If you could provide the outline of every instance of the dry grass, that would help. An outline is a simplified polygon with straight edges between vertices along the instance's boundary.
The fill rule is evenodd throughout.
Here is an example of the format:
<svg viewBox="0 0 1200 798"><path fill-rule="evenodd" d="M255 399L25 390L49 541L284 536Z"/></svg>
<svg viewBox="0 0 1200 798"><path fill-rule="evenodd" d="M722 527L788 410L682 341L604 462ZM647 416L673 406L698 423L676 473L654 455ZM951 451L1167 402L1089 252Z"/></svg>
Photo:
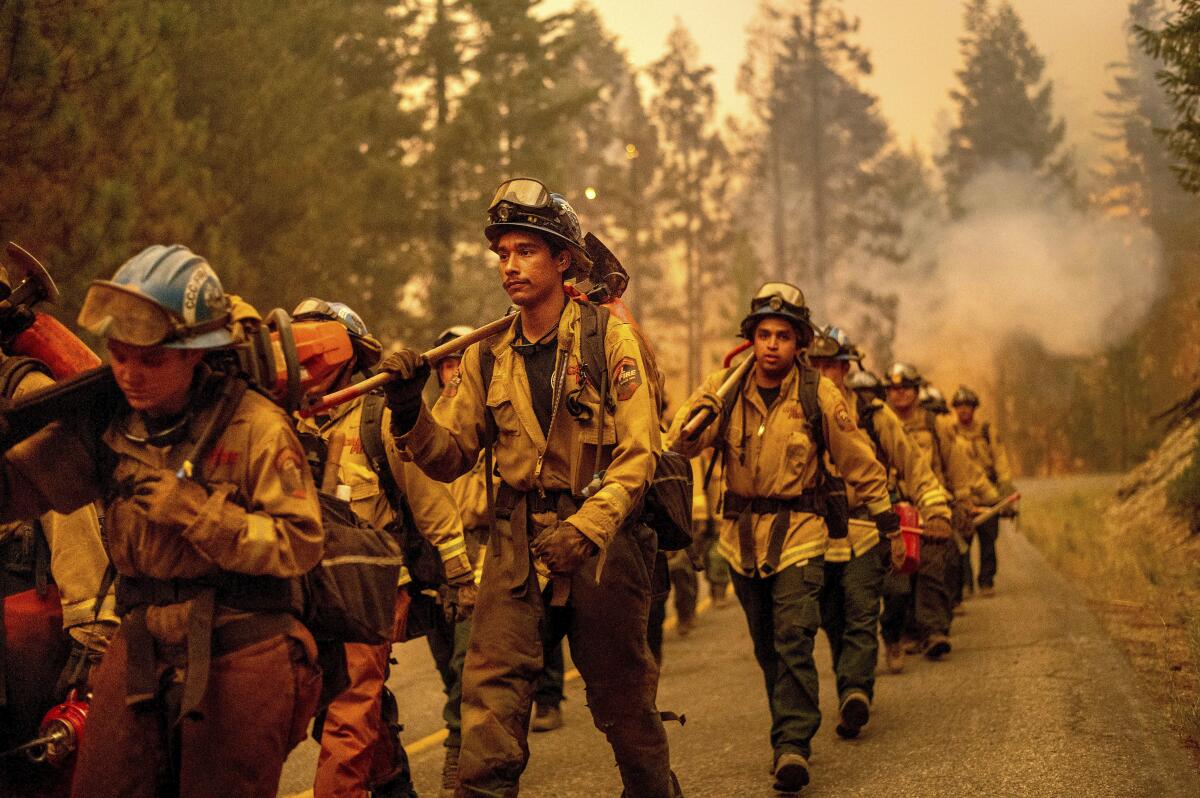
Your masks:
<svg viewBox="0 0 1200 798"><path fill-rule="evenodd" d="M1113 638L1124 648L1149 694L1169 710L1176 730L1200 761L1200 544L1177 519L1146 507L1143 512L1111 511L1116 479L1065 481L1061 490L1040 492L1023 501L1021 530L1061 572L1078 583Z"/></svg>

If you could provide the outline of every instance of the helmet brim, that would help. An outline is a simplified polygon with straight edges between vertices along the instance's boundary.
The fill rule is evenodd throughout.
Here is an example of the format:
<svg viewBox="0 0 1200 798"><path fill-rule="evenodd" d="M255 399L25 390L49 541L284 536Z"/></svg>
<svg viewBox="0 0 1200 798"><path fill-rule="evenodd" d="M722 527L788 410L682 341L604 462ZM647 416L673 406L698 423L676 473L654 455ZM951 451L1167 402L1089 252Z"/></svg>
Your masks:
<svg viewBox="0 0 1200 798"><path fill-rule="evenodd" d="M741 337L747 340L753 340L754 330L758 323L765 318L779 318L789 322L800 333L806 333L811 338L820 333L817 327L808 319L792 314L765 307L751 312L742 320L740 332Z"/></svg>
<svg viewBox="0 0 1200 798"><path fill-rule="evenodd" d="M233 345L234 341L228 329L219 329L181 340L174 341L162 344L164 348L191 350L214 349L225 348Z"/></svg>
<svg viewBox="0 0 1200 798"><path fill-rule="evenodd" d="M527 231L536 233L547 239L552 239L571 251L573 258L572 266L567 273L575 272L574 276L580 277L585 276L592 266L592 261L584 249L570 239L551 229L534 224L511 221L489 223L484 230L484 235L489 240L490 250L495 251L499 240L506 232L517 231Z"/></svg>

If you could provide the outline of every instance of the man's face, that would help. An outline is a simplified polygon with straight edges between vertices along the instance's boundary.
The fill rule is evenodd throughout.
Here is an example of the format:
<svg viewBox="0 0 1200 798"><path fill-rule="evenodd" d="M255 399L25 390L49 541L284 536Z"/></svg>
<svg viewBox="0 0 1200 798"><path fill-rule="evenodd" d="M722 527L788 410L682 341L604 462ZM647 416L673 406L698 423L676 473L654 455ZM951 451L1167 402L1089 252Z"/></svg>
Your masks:
<svg viewBox="0 0 1200 798"><path fill-rule="evenodd" d="M456 357L447 357L437 362L437 370L439 382L439 386L444 388L450 381L458 371L461 364L461 359Z"/></svg>
<svg viewBox="0 0 1200 798"><path fill-rule="evenodd" d="M521 307L535 306L562 291L563 273L570 265L570 256L566 250L561 251L557 257L552 257L550 248L542 237L531 232L510 231L501 236L496 247L503 286L513 303Z"/></svg>
<svg viewBox="0 0 1200 798"><path fill-rule="evenodd" d="M170 415L181 411L186 403L195 368L203 356L203 351L174 349L159 346L141 347L110 340L108 345L113 373L117 383L132 408L151 416Z"/></svg>
<svg viewBox="0 0 1200 798"><path fill-rule="evenodd" d="M812 359L813 366L826 378L830 380L840 389L844 389L845 379L851 364L847 361L841 361L825 358Z"/></svg>
<svg viewBox="0 0 1200 798"><path fill-rule="evenodd" d="M914 407L917 400L918 392L917 387L895 386L888 385L886 388L887 403L895 410L900 411L907 411Z"/></svg>
<svg viewBox="0 0 1200 798"><path fill-rule="evenodd" d="M960 425L965 426L969 426L972 424L975 410L974 406L967 404L958 404L953 408Z"/></svg>
<svg viewBox="0 0 1200 798"><path fill-rule="evenodd" d="M797 353L797 337L795 328L787 321L780 318L769 317L759 322L755 328L753 346L757 362L764 372L773 377L785 375L793 366Z"/></svg>

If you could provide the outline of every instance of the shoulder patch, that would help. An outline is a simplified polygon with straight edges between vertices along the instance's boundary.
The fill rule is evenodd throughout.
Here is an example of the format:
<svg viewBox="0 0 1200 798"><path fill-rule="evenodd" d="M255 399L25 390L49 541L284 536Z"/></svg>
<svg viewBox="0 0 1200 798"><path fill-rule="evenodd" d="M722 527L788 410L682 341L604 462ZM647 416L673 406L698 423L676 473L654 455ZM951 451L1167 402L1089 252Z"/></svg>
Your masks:
<svg viewBox="0 0 1200 798"><path fill-rule="evenodd" d="M642 383L642 377L639 366L633 357L626 356L614 368L612 382L617 398L622 401L630 400Z"/></svg>
<svg viewBox="0 0 1200 798"><path fill-rule="evenodd" d="M845 432L853 432L857 427L849 414L848 409L844 402L839 402L835 409L834 414L836 422L841 430Z"/></svg>
<svg viewBox="0 0 1200 798"><path fill-rule="evenodd" d="M301 470L303 466L303 460L298 452L290 448L284 448L276 456L274 464L285 493L292 498L305 499L308 495Z"/></svg>

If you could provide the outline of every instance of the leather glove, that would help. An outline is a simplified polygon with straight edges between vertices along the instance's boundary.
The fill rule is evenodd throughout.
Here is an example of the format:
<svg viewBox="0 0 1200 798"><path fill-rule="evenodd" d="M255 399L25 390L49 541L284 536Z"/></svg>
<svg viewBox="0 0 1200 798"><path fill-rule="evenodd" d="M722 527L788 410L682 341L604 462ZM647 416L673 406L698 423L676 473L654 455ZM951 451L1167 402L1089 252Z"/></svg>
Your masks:
<svg viewBox="0 0 1200 798"><path fill-rule="evenodd" d="M578 571L587 560L599 553L599 547L567 521L558 521L545 529L531 544L532 552L547 565L553 575L560 576L569 576Z"/></svg>
<svg viewBox="0 0 1200 798"><path fill-rule="evenodd" d="M422 403L421 394L430 373L430 365L413 349L404 349L389 355L380 363L377 370L393 374L395 378L383 385L388 405L393 415L393 430L401 435L407 432L416 424Z"/></svg>
<svg viewBox="0 0 1200 798"><path fill-rule="evenodd" d="M933 538L948 539L952 537L952 530L950 522L946 519L941 517L934 517L929 519L925 522L924 529L925 534Z"/></svg>
<svg viewBox="0 0 1200 798"><path fill-rule="evenodd" d="M890 537L899 533L901 527L900 518L894 510L890 509L871 517L877 529L882 536Z"/></svg>
<svg viewBox="0 0 1200 798"><path fill-rule="evenodd" d="M80 697L89 695L91 686L90 677L92 669L100 662L107 648L108 643L117 628L116 624L102 621L74 626L67 630L71 638L71 646L68 659L60 675L55 688L55 697L65 698L70 690L75 689Z"/></svg>
<svg viewBox="0 0 1200 798"><path fill-rule="evenodd" d="M478 588L472 576L467 582L451 587L456 590L455 601L456 612L453 621L458 622L463 622L471 619L478 595Z"/></svg>
<svg viewBox="0 0 1200 798"><path fill-rule="evenodd" d="M191 525L203 511L203 507L210 497L204 485L192 480L180 479L171 471L163 469L136 482L133 487L131 500L146 516L148 520L155 524L183 529Z"/></svg>

